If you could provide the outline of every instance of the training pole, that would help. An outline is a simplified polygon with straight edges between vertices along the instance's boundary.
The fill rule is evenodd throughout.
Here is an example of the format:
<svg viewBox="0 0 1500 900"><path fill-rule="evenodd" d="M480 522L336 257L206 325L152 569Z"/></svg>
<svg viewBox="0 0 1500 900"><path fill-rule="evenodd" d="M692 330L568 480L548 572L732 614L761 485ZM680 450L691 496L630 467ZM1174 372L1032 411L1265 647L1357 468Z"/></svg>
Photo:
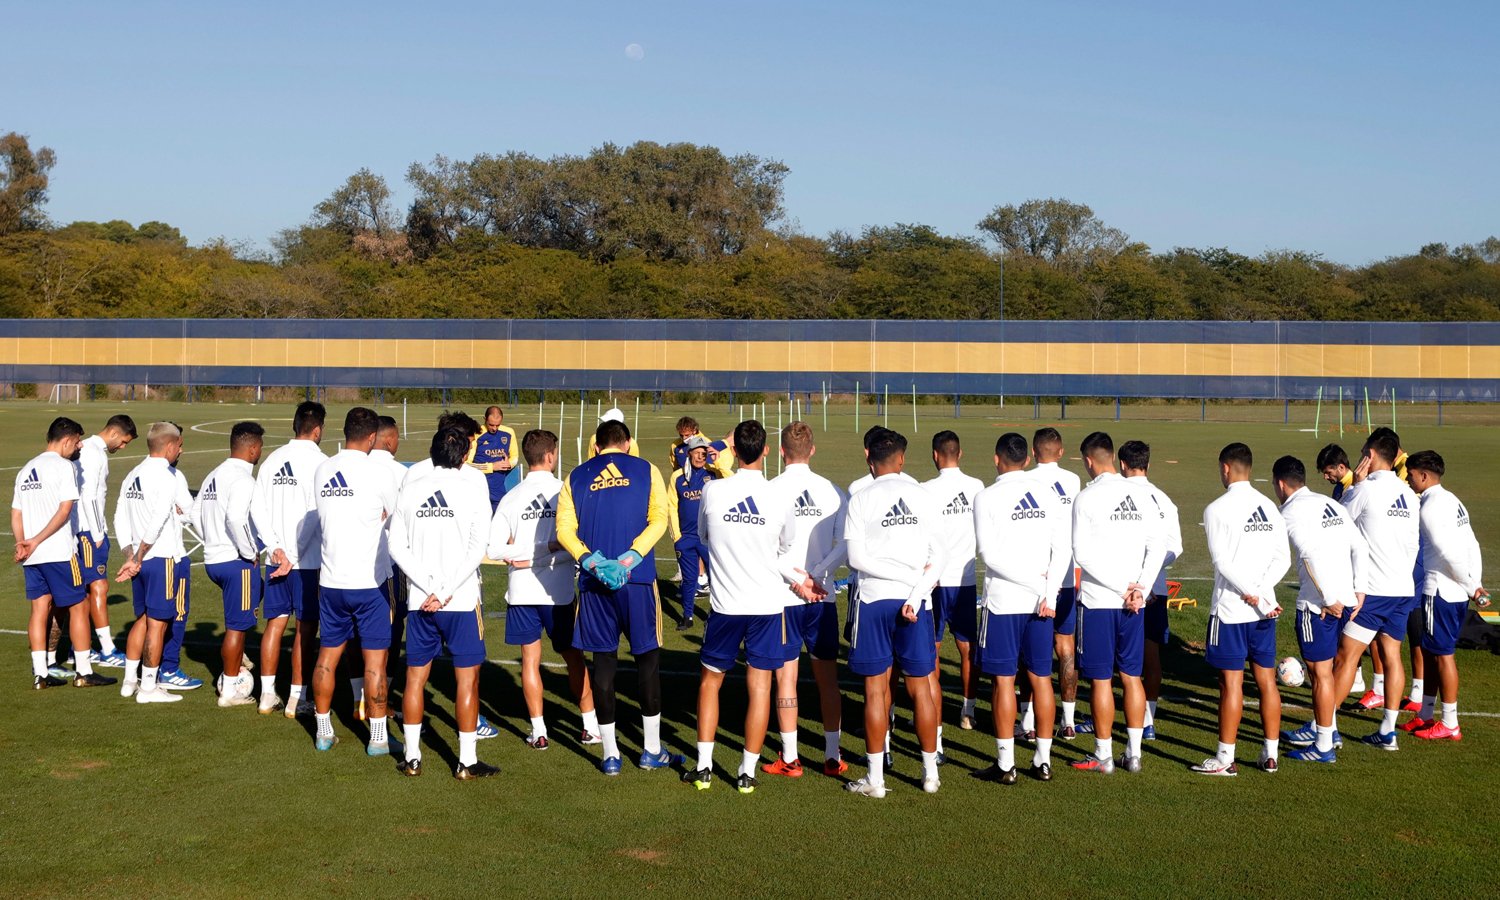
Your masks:
<svg viewBox="0 0 1500 900"><path fill-rule="evenodd" d="M860 410L860 383L856 381L854 397L855 402L854 431L858 434L860 430L859 424Z"/></svg>
<svg viewBox="0 0 1500 900"><path fill-rule="evenodd" d="M402 419L402 434L404 438L408 434L407 427L407 399L403 396L402 405L402 410L403 414Z"/></svg>
<svg viewBox="0 0 1500 900"><path fill-rule="evenodd" d="M884 384L882 407L882 426L888 428L889 416L889 386Z"/></svg>
<svg viewBox="0 0 1500 900"><path fill-rule="evenodd" d="M538 421L537 428L540 429L544 428L544 414L543 401L539 399L538 410Z"/></svg>
<svg viewBox="0 0 1500 900"><path fill-rule="evenodd" d="M1315 414L1315 425L1313 430L1315 435L1319 433L1319 429L1321 410L1321 403L1323 391L1323 387L1319 386L1317 394L1317 402Z"/></svg>
<svg viewBox="0 0 1500 900"><path fill-rule="evenodd" d="M778 398L777 435L778 448L781 434L783 430L782 401ZM778 475L781 474L781 456L779 451L774 454L776 458L777 471Z"/></svg>
<svg viewBox="0 0 1500 900"><path fill-rule="evenodd" d="M582 442L582 438L585 432L585 415L586 405L582 400L579 405L579 432L576 440L577 450L577 464L580 465L584 462Z"/></svg>
<svg viewBox="0 0 1500 900"><path fill-rule="evenodd" d="M1340 438L1343 439L1344 435L1344 426L1343 397L1344 392L1341 384L1339 387L1339 430Z"/></svg>
<svg viewBox="0 0 1500 900"><path fill-rule="evenodd" d="M913 435L918 433L917 398L916 386L913 382L912 389L912 402L913 424Z"/></svg>
<svg viewBox="0 0 1500 900"><path fill-rule="evenodd" d="M821 396L822 418L823 430L826 434L828 428L827 416L828 412L827 407L828 402L828 398L825 385L824 391Z"/></svg>
<svg viewBox="0 0 1500 900"><path fill-rule="evenodd" d="M1373 427L1371 419L1371 409L1370 405L1368 387L1364 387L1364 404L1365 414L1364 416L1367 427L1367 435L1372 431Z"/></svg>
<svg viewBox="0 0 1500 900"><path fill-rule="evenodd" d="M1392 430L1396 430L1396 413L1397 407L1396 390L1393 386L1392 391L1392 424L1391 426Z"/></svg>
<svg viewBox="0 0 1500 900"><path fill-rule="evenodd" d="M638 436L639 434L639 425L640 399L639 395L637 393L635 407L634 426L633 433Z"/></svg>

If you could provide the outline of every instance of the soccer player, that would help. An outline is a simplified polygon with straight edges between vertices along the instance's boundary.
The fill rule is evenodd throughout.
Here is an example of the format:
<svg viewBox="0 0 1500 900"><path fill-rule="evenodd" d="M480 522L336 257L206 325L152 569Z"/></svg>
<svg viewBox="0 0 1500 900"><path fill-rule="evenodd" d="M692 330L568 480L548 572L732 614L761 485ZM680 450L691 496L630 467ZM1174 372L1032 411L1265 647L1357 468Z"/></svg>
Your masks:
<svg viewBox="0 0 1500 900"><path fill-rule="evenodd" d="M819 695L820 713L824 731L824 774L831 776L843 775L849 766L841 758L842 698L838 682L837 660L840 647L838 613L832 574L847 561L847 546L842 536L848 499L838 487L809 467L816 450L812 428L799 420L783 429L780 440L784 469L771 483L791 499L795 533L789 554L795 566L808 574L815 584L816 602L807 602L793 594L786 601L787 642L785 663L775 674L777 719L782 747L780 758L761 767L764 772L798 778L802 771L798 746L798 679L801 650L806 646Z"/></svg>
<svg viewBox="0 0 1500 900"><path fill-rule="evenodd" d="M1299 576L1296 623L1297 638L1312 684L1314 719L1286 735L1287 742L1297 748L1287 755L1292 760L1335 763L1335 750L1342 746L1336 719L1337 698L1333 676L1333 660L1339 644L1339 633L1364 599L1369 551L1343 505L1307 490L1304 464L1293 456L1283 456L1273 464L1272 479Z"/></svg>
<svg viewBox="0 0 1500 900"><path fill-rule="evenodd" d="M408 582L407 676L403 697L405 755L397 770L408 777L422 774L421 736L426 686L433 660L445 645L453 658L456 687L455 706L459 740L459 758L453 777L463 781L498 775L499 768L477 760L477 744L479 669L486 656L478 568L484 556L489 530L487 495L469 490L461 471L470 444L467 433L451 427L434 434L429 454L434 470L403 489L390 522L390 551ZM372 699L372 741L376 723L383 725L383 690ZM339 460L352 452L346 449L325 468L348 472L350 467ZM384 671L383 659L378 666L367 665L371 678ZM363 636L367 657L373 642Z"/></svg>
<svg viewBox="0 0 1500 900"><path fill-rule="evenodd" d="M851 604L852 633L848 662L850 671L864 678L868 775L846 786L851 792L882 799L886 792L884 772L887 731L891 717L891 675L898 664L913 704L923 767L922 789L933 794L940 788L936 742L937 719L929 678L936 665L935 638L928 601L948 558L936 523L939 513L930 493L903 474L907 439L894 431L881 430L870 443L867 459L874 480L850 498L845 524L850 568L859 574L858 600Z"/></svg>
<svg viewBox="0 0 1500 900"><path fill-rule="evenodd" d="M645 770L668 768L683 759L660 747L661 700L659 675L662 637L653 548L668 525L666 490L657 467L628 452L633 442L623 421L608 418L597 427L594 440L601 452L571 471L560 492L557 521L558 541L580 564L578 609L573 646L593 655L590 684L598 715L602 748L601 772L611 777L621 773L621 759L616 737L615 684L620 636L626 636L637 666L644 748L637 765Z"/></svg>
<svg viewBox="0 0 1500 900"><path fill-rule="evenodd" d="M699 532L710 554L710 566L715 575L709 592L713 613L706 626L700 654L701 670L697 709L697 760L694 769L681 777L701 791L712 785L712 758L719 717L719 696L725 673L733 668L742 650L746 658L748 699L742 759L735 782L738 793L751 794L758 785L756 774L769 720L773 672L783 666L787 640L783 594L791 585L805 601L813 599L814 582L788 556L796 532L790 499L765 479L766 433L761 423L753 419L739 423L733 433L733 448L740 468L732 477L707 484L699 511Z"/></svg>
<svg viewBox="0 0 1500 900"><path fill-rule="evenodd" d="M699 424L696 419L690 416L683 416L677 422L675 428L678 436L670 445L670 458L672 471L682 469L688 464L689 442L694 437L701 439L707 447L707 465L720 477L727 477L733 473L734 458L728 447L733 435L721 440L711 440L702 434Z"/></svg>
<svg viewBox="0 0 1500 900"><path fill-rule="evenodd" d="M101 649L90 655L91 665L123 668L126 656L115 646L107 608L110 545L106 510L109 457L130 444L137 436L136 426L130 416L121 414L110 417L101 431L81 443L78 454L79 486L80 498L76 506L79 556L86 589L89 612Z"/></svg>
<svg viewBox="0 0 1500 900"><path fill-rule="evenodd" d="M186 478L175 466L183 450L182 429L170 422L155 422L147 430L148 456L125 476L114 519L115 534L120 539L125 559L115 578L116 582L132 581L134 623L127 636L125 673L121 685L122 697L134 696L138 703L176 702L181 696L168 692L161 676L172 649L171 629L174 622L186 619L192 573L181 533L192 503Z"/></svg>
<svg viewBox="0 0 1500 900"><path fill-rule="evenodd" d="M1060 587L1053 624L1055 633L1054 650L1057 659L1058 699L1062 713L1062 724L1057 736L1065 740L1073 740L1076 734L1076 699L1078 687L1078 671L1076 663L1076 631L1078 619L1077 592L1074 575L1068 575ZM1044 489L1053 492L1071 518L1071 506L1081 487L1081 480L1077 474L1060 467L1065 448L1060 434L1054 427L1042 427L1035 432L1032 441L1032 450L1035 463L1031 473ZM1029 682L1022 685L1023 714L1023 728L1029 740L1035 735L1034 716L1029 709ZM1076 566L1070 566L1070 572L1076 571Z"/></svg>
<svg viewBox="0 0 1500 900"><path fill-rule="evenodd" d="M106 686L117 680L94 673L90 662L89 613L74 524L75 507L79 500L78 479L74 464L84 433L82 426L67 417L57 417L49 426L45 450L22 466L16 477L11 516L11 531L16 539L14 560L23 565L26 596L30 604L28 635L31 650L34 688L40 690L66 683L48 674L46 645L53 606L67 610L75 667L75 687Z"/></svg>
<svg viewBox="0 0 1500 900"><path fill-rule="evenodd" d="M985 487L982 481L966 474L959 468L962 456L959 438L953 431L943 430L932 438L932 459L939 475L922 484L931 494L940 511L935 526L948 552L947 560L931 599L937 651L940 655L944 632L951 629L959 655L962 702L961 717L973 718L978 686L978 674L971 665L971 648L977 630L976 545L973 500ZM933 701L937 709L937 748L940 762L943 758L942 692L939 667L934 669L931 678Z"/></svg>
<svg viewBox="0 0 1500 900"><path fill-rule="evenodd" d="M515 465L515 457L520 448L514 430L503 424L503 412L499 406L490 406L485 411L484 432L478 436L472 465L485 476L488 487L488 497L493 512L507 492L507 480Z"/></svg>
<svg viewBox="0 0 1500 900"><path fill-rule="evenodd" d="M1281 703L1276 676L1276 621L1282 610L1275 597L1275 586L1291 565L1286 526L1279 512L1251 483L1253 457L1249 446L1236 442L1225 446L1219 455L1219 474L1226 491L1204 510L1204 526L1215 575L1204 659L1220 673L1219 741L1216 755L1190 768L1201 775L1237 776L1235 757L1236 738L1244 708L1243 679L1247 657L1258 689L1265 741L1258 767L1270 774L1278 769Z"/></svg>
<svg viewBox="0 0 1500 900"><path fill-rule="evenodd" d="M549 742L544 716L541 670L542 638L545 633L566 664L570 690L578 703L583 720L582 744L599 743L599 726L587 678L583 653L573 647L574 622L577 612L575 589L576 566L556 538L556 515L562 483L555 474L559 456L557 436L548 430L528 431L518 446L528 467L526 477L502 499L489 528L487 556L508 565L506 643L522 647L522 689L532 728L526 744L536 750L547 750Z"/></svg>
<svg viewBox="0 0 1500 900"><path fill-rule="evenodd" d="M1405 638L1409 644L1411 684L1411 693L1400 706L1403 711L1416 712L1420 709L1425 677L1425 658L1421 651L1421 641L1426 629L1423 606L1419 593L1411 599L1407 612ZM1397 450L1391 468L1402 483L1408 482L1407 453L1401 449L1399 435L1389 427L1382 426L1374 429L1367 438L1367 443L1374 439L1387 437L1396 443ZM1414 588L1419 592L1424 579L1422 557L1418 552L1413 573ZM1353 473L1356 484L1363 480L1369 473L1368 457L1363 457ZM1374 696L1361 699L1360 704L1369 709L1379 705ZM1377 696L1383 697L1381 668L1376 668Z"/></svg>
<svg viewBox="0 0 1500 900"><path fill-rule="evenodd" d="M250 521L250 502L255 489L254 466L260 461L265 430L256 422L239 422L231 429L229 458L205 476L193 505L191 519L202 537L204 564L209 578L222 591L225 627L221 648L223 670L219 682L218 706L227 707L254 704L253 681L247 672L240 671L246 633L254 627L262 596L262 576L256 562L260 549Z"/></svg>
<svg viewBox="0 0 1500 900"><path fill-rule="evenodd" d="M1340 696L1348 692L1364 648L1374 643L1384 665L1385 684L1383 719L1377 731L1361 739L1366 743L1391 751L1398 750L1396 724L1402 703L1405 674L1400 647L1408 626L1409 611L1416 590L1414 568L1419 547L1419 499L1392 469L1400 446L1394 435L1372 433L1363 447L1360 468L1369 473L1344 495L1344 503L1369 548L1370 566L1365 601L1344 628L1334 666Z"/></svg>
<svg viewBox="0 0 1500 900"><path fill-rule="evenodd" d="M1317 469L1322 476L1332 487L1333 500L1341 503L1344 493L1354 484L1354 473L1350 466L1346 451L1338 444L1328 444L1319 451L1316 460Z"/></svg>
<svg viewBox="0 0 1500 900"><path fill-rule="evenodd" d="M477 446L478 437L483 430L479 423L466 413L459 411L443 413L437 420L437 431L452 427L461 430L467 435L470 442L470 460ZM432 473L435 467L430 459L424 458L407 467L405 475L400 483L402 487ZM488 482L479 469L472 465L467 464L461 469L471 489L478 490L488 496Z"/></svg>
<svg viewBox="0 0 1500 900"><path fill-rule="evenodd" d="M1440 721L1433 719L1438 690L1424 689L1420 711L1402 728L1425 740L1462 740L1457 711L1459 677L1454 650L1469 599L1487 606L1489 594L1482 586L1482 555L1465 505L1440 483L1445 473L1444 459L1433 450L1412 453L1406 461L1408 483L1420 496L1419 518L1421 554L1425 571L1422 587L1425 627L1420 644L1430 670L1438 675L1442 701Z"/></svg>
<svg viewBox="0 0 1500 900"><path fill-rule="evenodd" d="M1118 764L1131 773L1140 769L1146 698L1142 684L1145 594L1165 558L1165 530L1148 491L1122 477L1116 469L1113 440L1107 433L1093 432L1084 439L1079 450L1091 480L1073 500L1071 514L1074 559L1082 573L1079 597L1079 673L1091 682L1091 706L1096 752L1070 765L1081 770L1112 774L1116 765L1112 751L1114 704L1111 679L1118 672L1123 688L1128 745Z"/></svg>
<svg viewBox="0 0 1500 900"><path fill-rule="evenodd" d="M387 518L395 509L398 488L389 469L369 457L378 429L378 414L367 408L355 407L345 416L343 449L320 465L314 475L320 538L319 652L313 676L316 724L315 750L328 751L339 741L333 732L330 709L337 667L345 645L353 635L359 638L364 665L369 733L368 756L390 754L387 730L385 673L391 636L390 603L379 588L383 579L379 567L381 536Z"/></svg>
<svg viewBox="0 0 1500 900"><path fill-rule="evenodd" d="M408 608L406 600L407 592L402 571L393 563L389 553L388 532L383 532L381 540L381 554L378 558L378 575L382 575L381 589L391 604L392 651L388 656L387 687L392 681L395 674L404 668L404 663L398 659L404 645L403 637ZM370 459L385 467L396 485L403 484L408 468L394 458L400 444L400 431L398 423L391 416L379 416L375 444L370 453ZM356 719L365 719L363 677L351 677L351 687L356 707Z"/></svg>
<svg viewBox="0 0 1500 900"><path fill-rule="evenodd" d="M285 703L285 717L312 715L315 708L306 689L318 650L316 640L321 559L321 537L316 509L315 471L327 458L320 448L327 411L321 403L305 401L296 407L293 420L293 440L271 452L261 463L251 503L251 522L265 549L264 616L266 625L261 642L260 667L261 692L258 712L269 715L282 705L275 686L283 636L290 617L297 623L292 649L290 690Z"/></svg>
<svg viewBox="0 0 1500 900"><path fill-rule="evenodd" d="M615 422L625 426L625 415L618 407L612 407L600 416L599 423ZM625 451L630 456L640 458L639 445L635 438L631 437ZM604 449L597 441L597 437L590 441L588 458L592 459L600 454Z"/></svg>
<svg viewBox="0 0 1500 900"><path fill-rule="evenodd" d="M697 594L708 590L707 552L698 533L698 512L704 488L709 481L721 477L719 470L708 467L708 442L696 434L687 439L685 464L673 472L667 493L670 534L674 543L682 585L681 594L682 613L677 628L680 632L689 630L693 624L694 605Z"/></svg>
<svg viewBox="0 0 1500 900"><path fill-rule="evenodd" d="M994 461L998 478L974 498L973 509L977 546L986 566L983 624L979 631L976 655L979 670L993 678L992 709L997 748L996 779L1002 784L1015 785L1016 676L1024 663L1032 690L1037 735L1030 775L1043 782L1052 780L1050 753L1056 712L1051 676L1058 585L1071 574L1071 518L1055 492L1044 489L1025 471L1029 456L1026 438L1010 431L996 441Z"/></svg>
<svg viewBox="0 0 1500 900"><path fill-rule="evenodd" d="M1146 628L1143 663L1143 683L1146 699L1146 716L1144 722L1143 740L1155 740L1154 722L1159 699L1162 679L1161 653L1170 641L1169 614L1167 603L1166 571L1179 557L1183 549L1178 510L1174 502L1149 480L1150 446L1140 441L1127 441L1118 450L1121 472L1128 482L1138 484L1150 493L1165 529L1165 555L1162 569L1157 573L1143 614Z"/></svg>

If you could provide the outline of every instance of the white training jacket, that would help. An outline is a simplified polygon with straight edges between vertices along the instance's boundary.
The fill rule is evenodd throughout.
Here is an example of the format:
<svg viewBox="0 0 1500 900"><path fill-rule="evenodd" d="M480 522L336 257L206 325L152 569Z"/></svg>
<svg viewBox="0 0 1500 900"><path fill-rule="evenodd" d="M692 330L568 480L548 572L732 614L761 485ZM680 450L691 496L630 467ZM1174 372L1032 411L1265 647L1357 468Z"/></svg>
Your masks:
<svg viewBox="0 0 1500 900"><path fill-rule="evenodd" d="M1128 476L1126 481L1145 487L1149 491L1159 513L1164 527L1165 553L1162 567L1158 572L1152 584L1151 593L1158 596L1166 596L1168 592L1166 573L1183 552L1179 513L1176 505L1161 489L1150 482L1147 476Z"/></svg>
<svg viewBox="0 0 1500 900"><path fill-rule="evenodd" d="M708 551L711 608L716 613L736 615L759 615L780 614L787 605L784 595L790 592L789 585L801 580L795 571L797 561L788 555L796 534L790 498L766 480L761 470L741 467L729 478L711 479L705 483L698 513L698 538Z"/></svg>
<svg viewBox="0 0 1500 900"><path fill-rule="evenodd" d="M373 589L389 577L389 572L380 570L381 544L386 519L396 508L397 488L389 470L364 452L346 448L322 463L313 476L316 485L321 555L320 587L339 589Z"/></svg>
<svg viewBox="0 0 1500 900"><path fill-rule="evenodd" d="M1370 562L1368 593L1377 596L1408 598L1415 596L1414 570L1419 546L1419 525L1420 501L1410 487L1391 470L1381 470L1373 473L1346 491L1342 499L1368 546Z"/></svg>
<svg viewBox="0 0 1500 900"><path fill-rule="evenodd" d="M391 453L382 449L372 449L369 454L370 459L386 469L398 491L403 484L408 467L397 461ZM393 576L392 561L389 553L388 534L388 529L382 536L377 564L384 576L383 580Z"/></svg>
<svg viewBox="0 0 1500 900"><path fill-rule="evenodd" d="M1423 595L1439 596L1447 602L1466 603L1482 585L1482 563L1480 546L1474 533L1468 511L1455 495L1438 483L1420 494L1420 539L1424 571Z"/></svg>
<svg viewBox="0 0 1500 900"><path fill-rule="evenodd" d="M484 557L490 528L488 495L474 492L459 469L434 468L432 473L404 486L390 520L390 554L406 577L409 588L406 600L409 611L417 611L430 594L448 602L442 611L469 612L476 610L481 601L478 569Z"/></svg>
<svg viewBox="0 0 1500 900"><path fill-rule="evenodd" d="M947 550L935 525L938 511L930 493L913 479L903 473L889 473L878 478L850 498L845 523L845 538L848 548L850 569L858 573L860 603L901 598L917 608L930 607L930 596L947 561Z"/></svg>
<svg viewBox="0 0 1500 900"><path fill-rule="evenodd" d="M16 540L37 535L45 528L64 502L73 502L75 510L80 499L75 464L48 449L32 459L17 472L12 507L21 511L24 535L15 536ZM75 528L76 516L71 515L54 533L34 549L23 565L68 562L78 551Z"/></svg>
<svg viewBox="0 0 1500 900"><path fill-rule="evenodd" d="M96 434L81 442L77 462L79 500L75 507L76 532L89 533L96 544L108 535L106 510L108 489L109 453L106 442Z"/></svg>
<svg viewBox="0 0 1500 900"><path fill-rule="evenodd" d="M250 506L255 487L253 467L246 461L229 457L205 477L194 500L190 517L203 541L204 564L226 563L241 559L248 562L255 562L260 548L250 520Z"/></svg>
<svg viewBox="0 0 1500 900"><path fill-rule="evenodd" d="M1353 607L1356 593L1366 593L1368 578L1368 548L1343 504L1303 486L1289 496L1280 511L1286 526L1299 577L1298 609L1316 613L1329 606L1338 605Z"/></svg>
<svg viewBox="0 0 1500 900"><path fill-rule="evenodd" d="M1224 492L1204 510L1204 526L1215 575L1211 604L1211 616L1226 624L1252 623L1265 618L1279 606L1275 596L1276 584L1288 570L1291 560L1286 527L1276 503L1257 491L1251 481L1231 482ZM1247 595L1259 598L1259 606L1252 606L1243 599Z"/></svg>
<svg viewBox="0 0 1500 900"><path fill-rule="evenodd" d="M528 568L509 568L506 602L515 606L563 606L571 603L575 597L576 563L566 550L551 551L548 547L557 540L556 515L562 481L550 471L530 470L522 480L503 497L494 514L489 528L487 555L494 560L507 562L524 561L529 563Z"/></svg>
<svg viewBox="0 0 1500 900"><path fill-rule="evenodd" d="M1128 481L1116 472L1104 472L1083 487L1072 503L1072 540L1074 561L1081 570L1080 602L1087 609L1124 609L1124 594L1133 582L1148 590L1163 561L1166 547L1165 530L1148 491Z"/></svg>
<svg viewBox="0 0 1500 900"><path fill-rule="evenodd" d="M272 551L282 549L294 569L319 569L321 565L321 537L316 503L317 489L314 479L317 470L328 458L314 441L298 438L275 450L261 461L251 502L251 520L266 550L266 561L270 563Z"/></svg>
<svg viewBox="0 0 1500 900"><path fill-rule="evenodd" d="M121 549L134 548L143 543L150 545L142 560L162 558L178 560L186 556L182 527L190 521L193 499L185 476L162 457L147 457L124 477L114 519L114 536Z"/></svg>
<svg viewBox="0 0 1500 900"><path fill-rule="evenodd" d="M836 602L833 573L847 561L847 547L843 535L847 505L846 495L828 479L812 471L808 463L788 463L783 472L770 482L790 499L795 530L792 546L786 553L795 566L807 572L827 593L822 602ZM802 605L803 601L790 592L786 606Z"/></svg>
<svg viewBox="0 0 1500 900"><path fill-rule="evenodd" d="M938 476L921 484L931 493L939 509L937 527L948 551L948 561L939 576L938 585L945 587L975 586L976 582L976 542L973 504L979 493L985 489L984 482L963 472L957 466L940 469Z"/></svg>
<svg viewBox="0 0 1500 900"><path fill-rule="evenodd" d="M1039 613L1042 606L1055 610L1059 588L1071 574L1071 515L1056 494L1021 469L1000 475L993 484L981 491L974 502L974 518L978 549L985 565L984 604L989 613L1001 615Z"/></svg>

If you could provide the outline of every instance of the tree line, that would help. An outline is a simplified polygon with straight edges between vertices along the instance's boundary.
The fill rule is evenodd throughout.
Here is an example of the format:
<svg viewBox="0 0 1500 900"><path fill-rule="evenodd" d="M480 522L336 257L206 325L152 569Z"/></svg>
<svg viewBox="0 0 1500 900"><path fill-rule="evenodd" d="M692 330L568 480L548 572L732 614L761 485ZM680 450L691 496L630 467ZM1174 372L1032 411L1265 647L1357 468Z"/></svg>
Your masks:
<svg viewBox="0 0 1500 900"><path fill-rule="evenodd" d="M412 163L405 176L414 200L398 210L385 177L361 168L311 210L307 222L274 235L269 251L217 240L191 247L176 227L160 221L50 222L45 209L55 153L11 132L0 137L0 317L417 318L775 318L995 319L1018 319L1387 320L1476 321L1500 319L1500 237L1454 247L1438 243L1362 266L1341 265L1295 249L1247 256L1223 248L1154 250L1100 220L1087 205L1062 199L1037 199L997 206L976 223L973 235L946 235L926 225L899 223L813 237L789 223L782 188L789 169L777 160L686 143L605 145L584 154L542 158L519 152Z"/></svg>

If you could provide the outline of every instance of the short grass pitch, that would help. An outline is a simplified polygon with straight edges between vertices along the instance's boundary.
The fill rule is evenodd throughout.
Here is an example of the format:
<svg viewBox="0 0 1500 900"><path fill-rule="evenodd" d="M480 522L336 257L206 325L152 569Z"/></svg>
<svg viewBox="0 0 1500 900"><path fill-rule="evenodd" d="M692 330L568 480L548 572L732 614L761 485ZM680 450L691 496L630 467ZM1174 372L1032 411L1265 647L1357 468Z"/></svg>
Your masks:
<svg viewBox="0 0 1500 900"><path fill-rule="evenodd" d="M892 792L883 803L851 796L819 773L795 781L766 778L753 796L690 790L671 772L628 771L613 780L596 773L597 748L581 747L562 672L546 670L551 752L527 750L516 651L502 642L503 574L486 570L491 661L482 671L482 709L503 733L480 746L482 758L503 768L498 778L466 785L442 774L455 759L450 670L435 666L429 709L427 778L402 779L389 759L366 759L346 692L336 699L336 727L346 741L333 753L313 753L309 723L216 708L206 688L175 705L140 707L109 691L29 691L20 567L0 581L0 685L8 685L0 744L0 803L7 839L0 883L10 897L97 893L172 896L358 894L440 896L482 892L629 895L650 889L698 895L1074 895L1078 894L1247 896L1392 895L1416 890L1474 896L1494 892L1486 839L1498 823L1487 747L1500 738L1500 663L1488 652L1462 650L1464 742L1432 745L1404 737L1397 754L1348 745L1333 768L1288 762L1273 776L1246 767L1239 779L1201 779L1186 770L1214 748L1214 682L1200 651L1211 572L1198 515L1219 490L1214 462L1220 445L1241 439L1255 448L1260 478L1277 455L1294 452L1309 463L1327 438L1275 422L1111 421L1112 409L1089 421L1072 408L1060 426L1070 447L1095 427L1153 444L1153 478L1181 507L1186 552L1171 574L1203 605L1173 615L1157 741L1146 745L1144 772L1107 778L1071 772L1064 764L1091 750L1089 741L1057 742L1057 779L1003 788L973 777L994 760L989 730L959 731L953 689L945 706L947 756L941 793L924 795L911 729L897 729ZM1468 502L1488 556L1500 548L1500 525L1487 513L1500 499L1483 427L1424 425L1402 429L1407 449L1436 448L1449 460L1448 485ZM140 424L166 417L190 427L182 466L194 487L225 452L229 425L243 417L262 421L278 443L288 430L289 407L142 403L124 405ZM967 444L966 471L989 480L994 437L1042 425L1028 403L1009 417L998 409L953 420L927 409L912 440L909 471L929 478L926 443L938 429L953 428ZM664 658L665 740L682 753L692 750L699 628L685 637L668 630ZM206 680L217 673L221 610L215 589L196 566L185 668ZM821 444L814 466L843 485L862 473L859 440L849 408L814 423ZM6 440L0 464L7 477L40 448L46 424L58 411L37 403L0 404ZM692 412L712 434L729 430L734 411L701 407L640 414L640 438L647 457L661 466L676 416ZM719 765L730 770L738 759L742 680L726 684ZM639 752L639 722L628 671L622 678L621 739L627 759ZM821 762L815 691L805 683L802 706L804 759ZM436 410L413 408L401 460L421 458ZM115 407L86 404L63 409L92 432ZM1292 689L1284 724L1293 728L1309 716L1307 689ZM677 608L665 540L658 565L669 620ZM112 459L112 489L144 451L143 440ZM1260 725L1251 710L1240 737L1242 760L1257 753ZM1345 713L1341 730L1355 738L1372 729L1374 717ZM117 632L129 619L128 595L115 589L110 599ZM506 421L520 432L535 425L536 408L516 407ZM845 737L845 755L861 773L863 742ZM846 718L856 720L860 693L847 682ZM943 660L948 685L957 681L951 642ZM1281 628L1282 650L1296 653L1290 627ZM330 409L331 435L345 410ZM571 452L576 413L563 441Z"/></svg>

